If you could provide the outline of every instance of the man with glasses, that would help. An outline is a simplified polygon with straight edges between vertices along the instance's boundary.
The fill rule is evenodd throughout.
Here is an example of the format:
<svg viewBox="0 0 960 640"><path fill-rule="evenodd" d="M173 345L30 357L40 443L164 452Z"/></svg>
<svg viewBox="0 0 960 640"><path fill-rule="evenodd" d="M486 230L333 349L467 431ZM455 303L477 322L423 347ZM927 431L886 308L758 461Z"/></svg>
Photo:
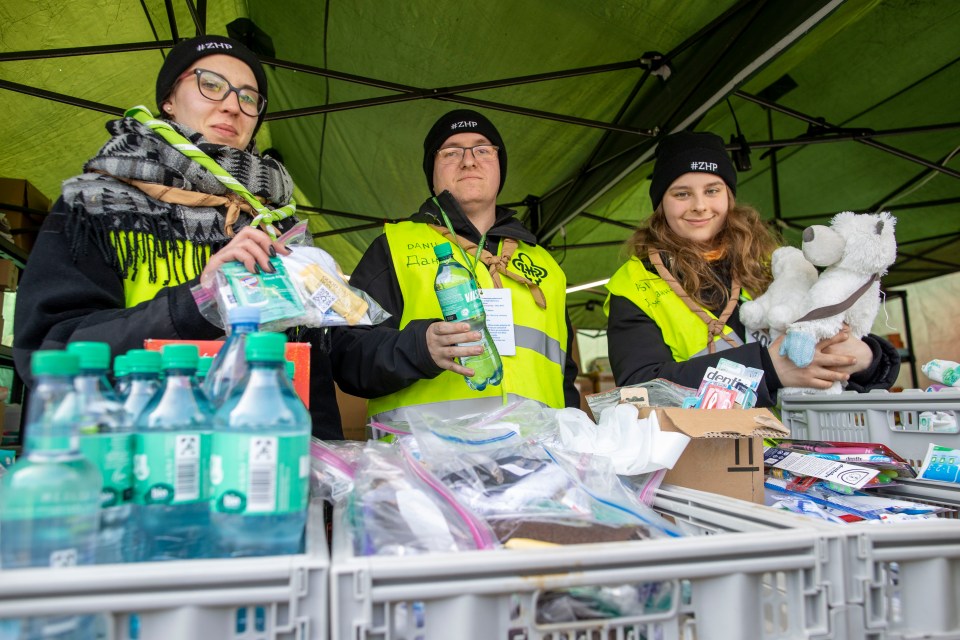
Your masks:
<svg viewBox="0 0 960 640"><path fill-rule="evenodd" d="M385 224L385 232L368 248L351 277L351 284L369 292L393 317L378 327L346 328L335 331L331 356L338 384L349 393L368 398L368 415L381 420L403 420L411 407L450 417L495 410L508 398L527 398L552 407L579 406L579 395L573 383L578 372L571 356L573 335L565 311L566 279L560 267L515 216L515 212L495 204L506 178L507 149L497 129L486 117L472 110L453 110L437 120L424 139L423 169L431 196L408 221ZM433 247L444 242L452 242L455 258L474 273L482 294L488 323L503 361L504 374L502 384L479 391L471 389L462 377L474 373L459 363L458 358L481 354L480 335L464 323L443 321L433 284L438 269Z"/></svg>

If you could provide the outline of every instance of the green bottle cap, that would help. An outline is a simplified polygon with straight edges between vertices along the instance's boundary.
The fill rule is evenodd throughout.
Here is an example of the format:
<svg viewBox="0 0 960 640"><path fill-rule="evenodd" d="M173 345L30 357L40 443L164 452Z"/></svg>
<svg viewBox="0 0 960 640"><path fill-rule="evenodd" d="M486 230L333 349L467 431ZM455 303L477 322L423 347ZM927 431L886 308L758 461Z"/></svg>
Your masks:
<svg viewBox="0 0 960 640"><path fill-rule="evenodd" d="M127 352L127 362L130 373L159 373L161 366L161 356L160 352L141 349L134 349Z"/></svg>
<svg viewBox="0 0 960 640"><path fill-rule="evenodd" d="M161 353L162 361L162 367L164 370L175 369L196 369L199 358L199 350L196 345L184 344L169 344L164 346Z"/></svg>
<svg viewBox="0 0 960 640"><path fill-rule="evenodd" d="M295 362L288 360L285 363L285 369L288 379L293 380L295 376Z"/></svg>
<svg viewBox="0 0 960 640"><path fill-rule="evenodd" d="M452 256L453 254L452 246L449 242L445 242L434 246L434 251L437 258L441 259Z"/></svg>
<svg viewBox="0 0 960 640"><path fill-rule="evenodd" d="M205 377L209 371L212 363L215 357L209 356L201 356L198 361L197 374L198 377Z"/></svg>
<svg viewBox="0 0 960 640"><path fill-rule="evenodd" d="M35 352L32 357L31 364L31 371L34 376L52 375L67 376L76 376L79 370L79 359L76 355L63 350L46 350Z"/></svg>
<svg viewBox="0 0 960 640"><path fill-rule="evenodd" d="M67 352L77 355L82 370L107 370L109 367L111 356L109 344L102 342L74 342L68 344L66 348Z"/></svg>
<svg viewBox="0 0 960 640"><path fill-rule="evenodd" d="M118 378L129 375L130 371L128 362L128 358L126 354L120 354L115 357L113 366L114 376Z"/></svg>
<svg viewBox="0 0 960 640"><path fill-rule="evenodd" d="M249 362L280 362L284 361L285 346L287 341L286 335L281 333L263 332L255 332L248 335L246 341L246 357Z"/></svg>

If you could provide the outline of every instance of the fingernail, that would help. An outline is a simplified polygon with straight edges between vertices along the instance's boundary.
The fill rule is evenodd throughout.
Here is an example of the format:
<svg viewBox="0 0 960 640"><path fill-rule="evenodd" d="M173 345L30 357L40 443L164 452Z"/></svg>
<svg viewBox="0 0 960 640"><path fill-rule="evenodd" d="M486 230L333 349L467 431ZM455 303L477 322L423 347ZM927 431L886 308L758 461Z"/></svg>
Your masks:
<svg viewBox="0 0 960 640"><path fill-rule="evenodd" d="M271 264L267 266L267 271L272 274L276 273L276 268Z"/></svg>
<svg viewBox="0 0 960 640"><path fill-rule="evenodd" d="M255 273L259 274L263 273L263 272L259 264L255 264Z"/></svg>
<svg viewBox="0 0 960 640"><path fill-rule="evenodd" d="M268 252L271 257L277 257L277 253L275 248L272 246L271 245Z"/></svg>

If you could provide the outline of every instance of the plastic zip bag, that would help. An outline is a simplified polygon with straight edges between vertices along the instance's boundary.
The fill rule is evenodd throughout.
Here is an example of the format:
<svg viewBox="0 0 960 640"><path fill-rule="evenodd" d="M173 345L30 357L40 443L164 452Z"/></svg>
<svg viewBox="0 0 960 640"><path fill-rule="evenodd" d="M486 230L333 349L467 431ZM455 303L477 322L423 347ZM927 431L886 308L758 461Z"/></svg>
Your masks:
<svg viewBox="0 0 960 640"><path fill-rule="evenodd" d="M310 450L311 460L311 494L313 498L328 500L335 503L347 497L353 489L356 464L366 443L358 442L343 442L335 445L315 438L311 438Z"/></svg>
<svg viewBox="0 0 960 640"><path fill-rule="evenodd" d="M269 258L276 273L250 273L240 262L230 262L219 268L213 281L193 288L192 293L202 315L215 325L225 328L229 309L241 305L255 306L261 309L260 329L266 331L281 331L294 326L318 327L370 325L382 322L391 316L373 298L359 289L350 286L335 260L325 251L313 245L304 220L296 224L278 239L290 249L290 255Z"/></svg>
<svg viewBox="0 0 960 640"><path fill-rule="evenodd" d="M446 552L489 548L494 536L482 534L480 520L465 521L463 509L454 506L452 496L447 492L439 493L400 451L397 447L375 441L368 442L356 470L354 489L349 501L349 522L353 530L354 549L357 555L413 555L430 552Z"/></svg>

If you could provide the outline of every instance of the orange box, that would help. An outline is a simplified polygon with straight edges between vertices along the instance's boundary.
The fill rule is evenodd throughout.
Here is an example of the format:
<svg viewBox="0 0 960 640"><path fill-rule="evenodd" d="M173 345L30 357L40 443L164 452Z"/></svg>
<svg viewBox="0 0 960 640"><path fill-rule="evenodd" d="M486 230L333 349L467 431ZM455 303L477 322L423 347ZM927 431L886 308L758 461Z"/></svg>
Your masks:
<svg viewBox="0 0 960 640"><path fill-rule="evenodd" d="M287 342L285 354L286 359L294 362L295 370L293 384L295 390L302 401L309 409L310 351L311 345L307 343L301 343ZM198 346L200 356L213 356L217 354L225 341L200 341L178 340L148 339L143 342L146 350L160 351L163 346L169 344L190 344Z"/></svg>

